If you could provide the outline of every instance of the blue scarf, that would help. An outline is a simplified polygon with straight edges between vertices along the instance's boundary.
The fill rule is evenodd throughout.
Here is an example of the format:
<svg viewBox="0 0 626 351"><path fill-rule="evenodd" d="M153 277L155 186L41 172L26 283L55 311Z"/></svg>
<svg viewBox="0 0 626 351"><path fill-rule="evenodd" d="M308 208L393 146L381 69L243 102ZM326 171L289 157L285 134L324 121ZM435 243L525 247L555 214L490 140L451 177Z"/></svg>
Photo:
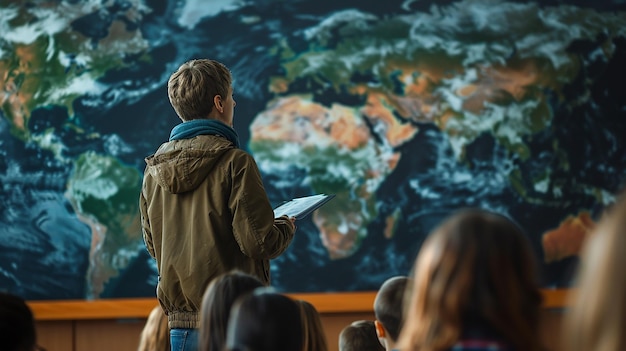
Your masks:
<svg viewBox="0 0 626 351"><path fill-rule="evenodd" d="M221 136L232 142L239 149L239 139L238 135L234 129L220 121L211 119L196 119L181 123L175 126L170 133L169 141L185 139L189 139L199 135L214 135Z"/></svg>

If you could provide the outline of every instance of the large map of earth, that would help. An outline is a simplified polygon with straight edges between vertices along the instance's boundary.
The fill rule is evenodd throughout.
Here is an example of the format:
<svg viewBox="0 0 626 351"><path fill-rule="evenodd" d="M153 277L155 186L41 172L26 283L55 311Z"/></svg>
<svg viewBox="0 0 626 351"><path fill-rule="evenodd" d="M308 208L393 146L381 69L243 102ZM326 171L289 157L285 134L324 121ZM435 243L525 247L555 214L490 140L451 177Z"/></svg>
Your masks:
<svg viewBox="0 0 626 351"><path fill-rule="evenodd" d="M233 70L235 97L235 126L244 147L258 162L271 203L317 193L337 194L333 200L299 223L296 238L286 253L272 262L272 285L289 292L375 291L390 276L408 274L423 240L436 225L459 208L478 207L505 214L523 226L537 254L543 287L568 287L585 238L626 181L626 6L623 1L476 1L253 0L93 0L22 1L0 0L0 289L32 299L83 299L154 296L158 273L142 242L138 205L144 161L168 137L170 129L179 122L167 99L166 81L181 63L193 58L216 58Z"/></svg>

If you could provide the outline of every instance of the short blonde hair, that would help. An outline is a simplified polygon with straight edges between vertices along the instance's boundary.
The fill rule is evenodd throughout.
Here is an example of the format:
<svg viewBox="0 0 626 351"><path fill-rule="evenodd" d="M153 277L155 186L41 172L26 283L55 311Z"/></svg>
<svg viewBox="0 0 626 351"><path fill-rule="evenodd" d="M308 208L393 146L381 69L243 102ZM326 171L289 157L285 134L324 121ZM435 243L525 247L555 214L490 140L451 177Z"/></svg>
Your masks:
<svg viewBox="0 0 626 351"><path fill-rule="evenodd" d="M157 305L151 312L141 333L138 351L170 351L170 340L168 323L168 319L161 306Z"/></svg>
<svg viewBox="0 0 626 351"><path fill-rule="evenodd" d="M223 99L227 99L232 82L232 77L230 72L227 67L218 61L207 59L196 59L183 63L170 77L168 81L168 96L172 106L181 120L186 121L196 119L205 119L211 112L214 105L214 98L217 94Z"/></svg>
<svg viewBox="0 0 626 351"><path fill-rule="evenodd" d="M569 296L569 304L571 308L564 321L564 338L566 349L571 351L594 350L612 351L626 350L626 281L623 270L626 265L626 193L623 193L620 199L597 226L583 248L576 286L576 290Z"/></svg>

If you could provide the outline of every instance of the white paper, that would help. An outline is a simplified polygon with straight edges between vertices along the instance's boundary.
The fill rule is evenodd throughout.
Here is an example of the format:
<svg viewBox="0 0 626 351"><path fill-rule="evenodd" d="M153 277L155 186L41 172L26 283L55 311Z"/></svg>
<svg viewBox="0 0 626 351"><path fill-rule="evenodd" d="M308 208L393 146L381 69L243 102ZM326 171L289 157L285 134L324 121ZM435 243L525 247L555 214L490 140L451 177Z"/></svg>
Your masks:
<svg viewBox="0 0 626 351"><path fill-rule="evenodd" d="M274 210L274 214L275 218L285 215L296 218L306 216L310 212L320 206L335 195L318 194L299 198L295 198L285 203L280 205Z"/></svg>

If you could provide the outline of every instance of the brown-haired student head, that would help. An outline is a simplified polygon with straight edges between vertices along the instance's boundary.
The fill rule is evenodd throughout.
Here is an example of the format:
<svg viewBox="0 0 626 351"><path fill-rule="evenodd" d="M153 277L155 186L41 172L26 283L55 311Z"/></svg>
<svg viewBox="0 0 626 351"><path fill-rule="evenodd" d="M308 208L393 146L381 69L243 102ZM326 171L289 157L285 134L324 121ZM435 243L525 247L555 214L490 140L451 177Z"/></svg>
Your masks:
<svg viewBox="0 0 626 351"><path fill-rule="evenodd" d="M438 351L451 349L464 350L476 344L488 345L494 350L514 350L537 351L541 349L539 338L538 327L541 298L536 271L536 258L525 235L516 224L504 216L483 210L471 209L461 211L448 218L426 239L415 262L413 285L405 323L399 339L399 349L409 351Z"/></svg>
<svg viewBox="0 0 626 351"><path fill-rule="evenodd" d="M368 320L358 320L343 328L340 334L338 343L339 347L339 351L385 351L385 347L380 342L377 336L374 321Z"/></svg>
<svg viewBox="0 0 626 351"><path fill-rule="evenodd" d="M324 331L319 313L313 305L307 301L303 300L295 300L299 307L303 329L303 351L328 351L328 346L326 336Z"/></svg>
<svg viewBox="0 0 626 351"><path fill-rule="evenodd" d="M256 277L239 271L232 271L219 276L212 281L207 288L202 301L199 340L199 351L222 351L225 345L228 322L231 309L236 300L243 295L253 292L256 288L263 287L263 283Z"/></svg>

